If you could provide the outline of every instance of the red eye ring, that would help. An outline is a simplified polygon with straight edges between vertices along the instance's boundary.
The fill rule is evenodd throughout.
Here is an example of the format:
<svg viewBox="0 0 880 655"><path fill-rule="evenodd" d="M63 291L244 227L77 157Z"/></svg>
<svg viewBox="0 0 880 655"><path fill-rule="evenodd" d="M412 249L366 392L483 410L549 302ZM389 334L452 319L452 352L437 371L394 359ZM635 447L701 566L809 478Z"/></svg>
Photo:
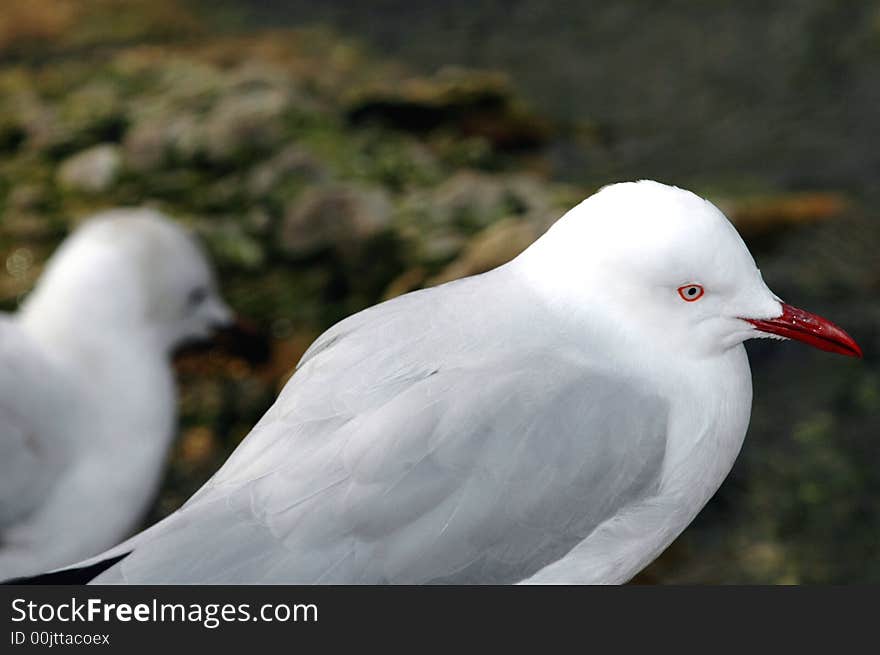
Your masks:
<svg viewBox="0 0 880 655"><path fill-rule="evenodd" d="M704 294L704 288L698 284L687 284L678 288L678 293L683 300L687 302L693 302L699 300Z"/></svg>

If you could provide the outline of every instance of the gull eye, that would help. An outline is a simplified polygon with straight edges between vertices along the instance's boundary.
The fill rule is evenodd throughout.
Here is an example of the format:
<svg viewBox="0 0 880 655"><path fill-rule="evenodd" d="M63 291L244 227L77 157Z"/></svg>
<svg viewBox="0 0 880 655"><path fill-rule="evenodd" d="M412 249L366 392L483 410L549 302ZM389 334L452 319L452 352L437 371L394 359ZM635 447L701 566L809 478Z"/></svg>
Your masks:
<svg viewBox="0 0 880 655"><path fill-rule="evenodd" d="M678 288L678 292L681 298L687 302L693 302L700 299L704 293L704 288L698 284L688 284Z"/></svg>
<svg viewBox="0 0 880 655"><path fill-rule="evenodd" d="M203 287L197 287L189 293L187 301L190 307L195 307L199 305L206 300L208 293L207 289Z"/></svg>

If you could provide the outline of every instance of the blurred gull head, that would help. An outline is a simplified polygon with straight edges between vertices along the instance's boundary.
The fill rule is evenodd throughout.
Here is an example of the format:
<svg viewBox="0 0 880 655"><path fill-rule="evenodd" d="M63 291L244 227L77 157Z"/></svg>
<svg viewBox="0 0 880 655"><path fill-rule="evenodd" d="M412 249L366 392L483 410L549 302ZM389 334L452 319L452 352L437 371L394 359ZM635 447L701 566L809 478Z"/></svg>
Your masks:
<svg viewBox="0 0 880 655"><path fill-rule="evenodd" d="M36 288L23 307L23 314L39 317L48 329L67 329L82 323L103 334L118 334L137 342L149 342L168 352L183 343L208 337L215 329L227 326L232 322L232 313L219 294L215 277L199 245L185 229L159 212L151 209L111 209L93 217L76 230L51 259Z"/></svg>

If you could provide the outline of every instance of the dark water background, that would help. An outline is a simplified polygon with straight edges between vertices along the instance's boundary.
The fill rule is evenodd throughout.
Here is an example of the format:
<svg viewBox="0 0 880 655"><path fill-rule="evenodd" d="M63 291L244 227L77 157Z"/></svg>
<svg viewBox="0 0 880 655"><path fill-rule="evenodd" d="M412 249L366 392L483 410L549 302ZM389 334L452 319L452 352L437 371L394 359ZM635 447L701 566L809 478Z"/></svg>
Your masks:
<svg viewBox="0 0 880 655"><path fill-rule="evenodd" d="M245 12L240 19L259 26L324 22L362 41L379 54L403 60L426 72L450 65L504 70L536 108L569 126L588 125L599 129L605 148L586 153L559 143L557 176L580 181L634 176L673 180L686 184L738 183L744 186L829 187L876 193L880 154L877 144L880 64L880 6L876 2L807 0L768 3L748 0L687 1L545 2L538 0L456 0L425 2L394 0L355 2L293 0L278 3L242 0L230 3Z"/></svg>

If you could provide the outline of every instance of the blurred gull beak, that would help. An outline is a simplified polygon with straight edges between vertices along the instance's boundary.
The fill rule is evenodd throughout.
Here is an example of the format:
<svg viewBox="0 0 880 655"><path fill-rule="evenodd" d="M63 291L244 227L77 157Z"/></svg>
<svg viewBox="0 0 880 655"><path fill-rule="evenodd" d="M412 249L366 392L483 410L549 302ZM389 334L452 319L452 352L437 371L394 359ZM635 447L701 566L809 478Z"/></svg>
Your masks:
<svg viewBox="0 0 880 655"><path fill-rule="evenodd" d="M233 311L222 300L216 299L210 299L209 305L206 309L212 329L220 330L230 328L236 323Z"/></svg>
<svg viewBox="0 0 880 655"><path fill-rule="evenodd" d="M253 365L259 365L268 362L271 356L271 341L267 332L248 320L241 317L233 316L230 311L229 321L216 333L214 340L214 346L222 352L243 359Z"/></svg>

